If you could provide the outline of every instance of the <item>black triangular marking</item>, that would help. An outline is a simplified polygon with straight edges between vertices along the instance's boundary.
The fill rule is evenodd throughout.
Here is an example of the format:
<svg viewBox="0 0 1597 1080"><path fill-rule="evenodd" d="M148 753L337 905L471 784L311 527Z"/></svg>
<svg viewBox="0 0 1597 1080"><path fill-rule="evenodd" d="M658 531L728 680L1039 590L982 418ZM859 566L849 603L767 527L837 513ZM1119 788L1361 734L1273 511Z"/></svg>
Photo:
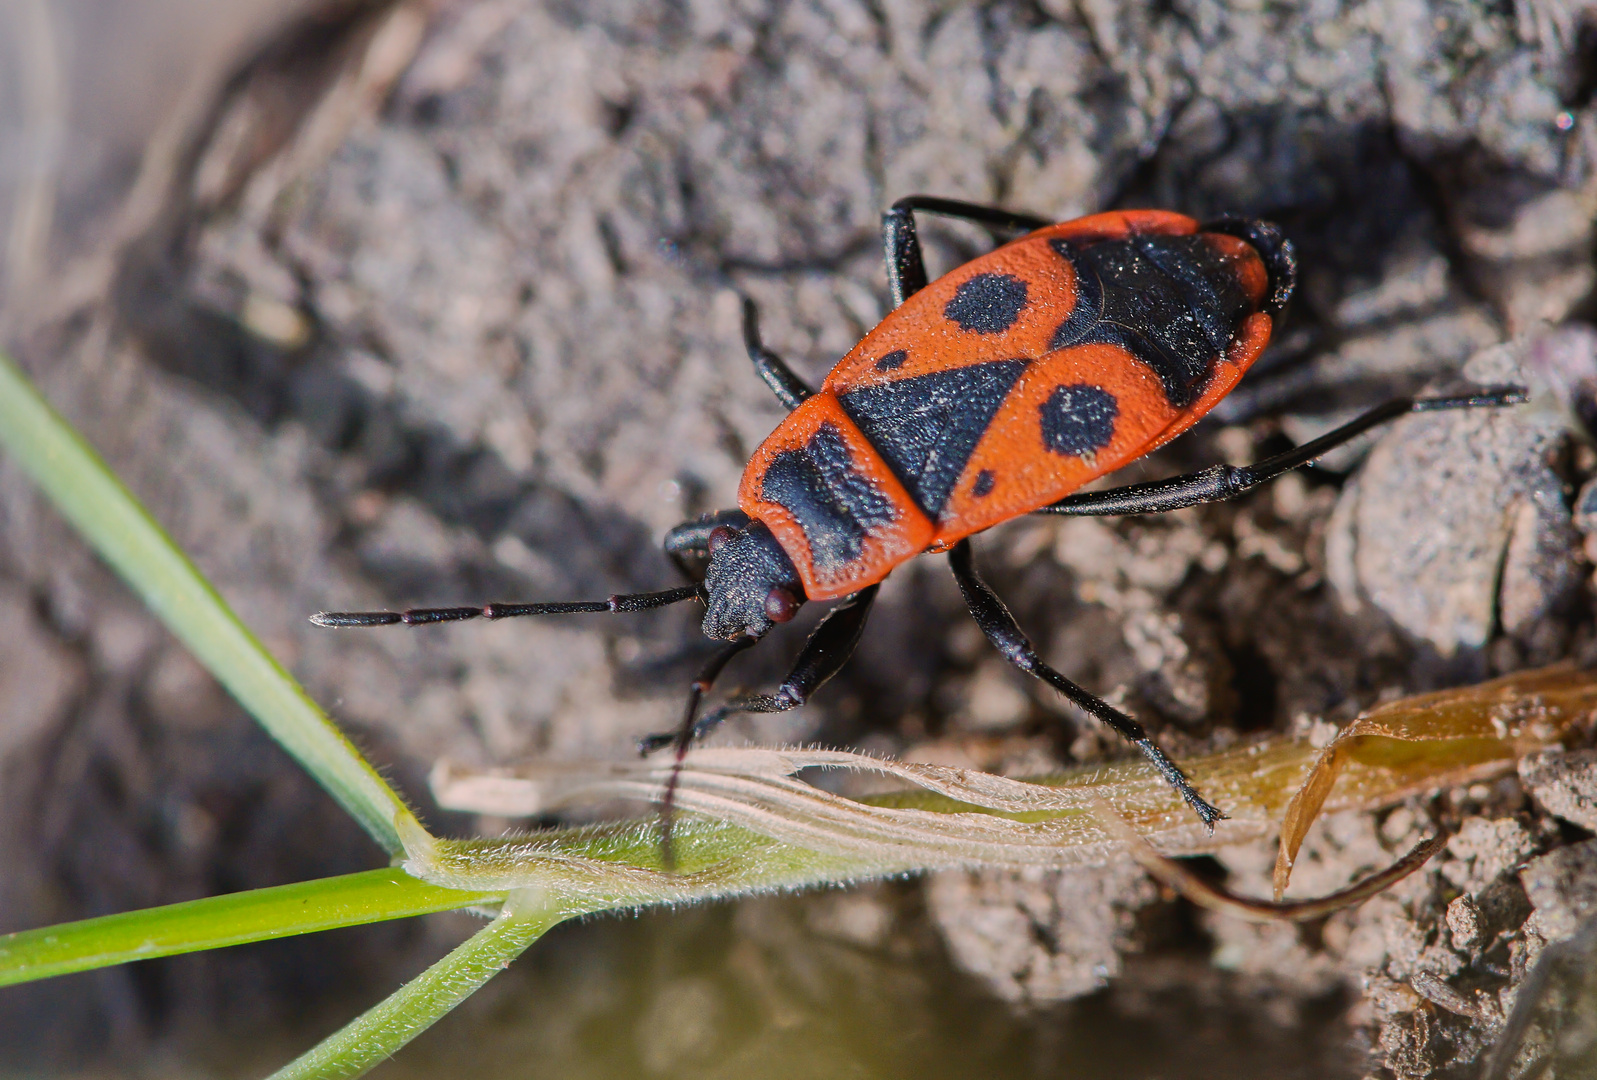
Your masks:
<svg viewBox="0 0 1597 1080"><path fill-rule="evenodd" d="M928 515L936 520L980 439L1029 360L1011 359L974 364L848 391L838 395L843 408Z"/></svg>

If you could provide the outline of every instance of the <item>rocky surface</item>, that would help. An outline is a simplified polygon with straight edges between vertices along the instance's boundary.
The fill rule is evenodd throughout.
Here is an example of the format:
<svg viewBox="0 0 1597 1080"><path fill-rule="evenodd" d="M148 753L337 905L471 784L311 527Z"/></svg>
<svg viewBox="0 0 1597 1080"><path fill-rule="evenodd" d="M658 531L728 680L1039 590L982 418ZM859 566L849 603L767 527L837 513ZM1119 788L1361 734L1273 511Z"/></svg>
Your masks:
<svg viewBox="0 0 1597 1080"><path fill-rule="evenodd" d="M933 876L926 896L932 915L942 929L956 964L985 980L1003 1000L1032 1004L1075 999L1107 986L1122 971L1121 954L1134 945L1135 912L1155 899L1156 888L1138 866L1117 865L1078 872L1061 871L944 873Z"/></svg>
<svg viewBox="0 0 1597 1080"><path fill-rule="evenodd" d="M430 761L626 754L634 737L669 725L704 646L693 611L365 634L318 631L303 618L316 609L589 596L674 583L657 542L677 520L730 503L744 460L781 414L742 356L735 289L760 301L767 341L815 380L886 310L876 217L894 197L921 190L1068 217L1112 205L1270 215L1300 247L1303 287L1274 348L1210 421L1125 480L1270 454L1388 396L1531 368L1581 414L1593 338L1567 322L1589 313L1597 135L1582 17L1563 5L1385 2L1348 6L830 3L652 5L485 0L444 5L336 4L288 31L226 86L99 295L14 334L10 345L271 646L414 796ZM1341 484L1365 446L1235 503L1148 519L1018 522L982 539L979 560L1053 664L1143 715L1176 753L1261 730L1309 731L1388 697L1590 651L1589 516L1573 499L1597 461L1552 413L1419 416L1386 429L1355 482ZM7 926L37 923L364 865L360 840L70 538L9 466L0 466L0 624L18 644L0 665L5 843L18 873L0 885ZM1038 1005L1093 990L1119 966L1120 942L1145 951L1100 1000L1127 1015L1163 976L1160 957L1214 957L1232 994L1261 994L1279 1031L1329 1009L1366 1034L1375 1067L1406 1079L1474 1067L1529 956L1535 889L1515 875L1582 834L1583 780L1540 759L1516 781L1327 823L1310 835L1298 887L1322 892L1386 861L1432 820L1459 830L1445 857L1409 884L1317 929L1249 928L1191 916L1129 872L1044 881L992 875L937 880L927 897L954 957L1006 997ZM1091 722L993 659L934 557L891 578L855 663L805 711L729 725L726 739L821 740L1032 767L1123 752ZM161 1037L164 1016L283 1019L298 960L261 967L213 953L219 996L185 973L151 989L123 971L94 982L54 1050L83 1059ZM376 955L320 955L381 985L440 939L398 931ZM801 619L728 673L729 686L769 683L812 623ZM935 272L987 247L981 231L934 222L925 231ZM19 1039L67 992L45 986L0 1015ZM1263 848L1220 860L1238 888L1265 892Z"/></svg>
<svg viewBox="0 0 1597 1080"><path fill-rule="evenodd" d="M1520 643L1523 657L1534 663L1563 653L1566 624L1558 615L1573 599L1581 577L1577 539L1558 457L1568 449L1567 417L1552 408L1506 411L1453 411L1414 415L1399 420L1373 450L1357 478L1344 489L1332 519L1326 549L1328 575L1347 608L1372 603L1415 638L1449 659L1465 650L1480 654L1494 637ZM1589 332L1576 329L1526 338L1475 355L1462 371L1475 384L1526 384L1533 378L1532 355L1557 350L1572 355L1565 379L1597 377L1597 350Z"/></svg>

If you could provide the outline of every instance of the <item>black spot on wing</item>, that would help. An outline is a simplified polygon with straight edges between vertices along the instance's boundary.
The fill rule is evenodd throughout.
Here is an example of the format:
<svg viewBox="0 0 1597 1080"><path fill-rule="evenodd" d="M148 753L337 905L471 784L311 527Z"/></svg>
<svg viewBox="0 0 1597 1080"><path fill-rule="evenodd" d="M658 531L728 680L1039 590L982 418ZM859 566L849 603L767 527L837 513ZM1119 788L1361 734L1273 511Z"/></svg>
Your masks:
<svg viewBox="0 0 1597 1080"><path fill-rule="evenodd" d="M898 369L907 361L907 351L902 349L896 349L885 354L873 363L875 370L879 372L885 372Z"/></svg>
<svg viewBox="0 0 1597 1080"><path fill-rule="evenodd" d="M838 396L843 407L927 514L936 520L980 439L1029 361L1022 358L978 363L848 391Z"/></svg>
<svg viewBox="0 0 1597 1080"><path fill-rule="evenodd" d="M944 315L965 330L985 334L997 334L1008 330L1018 319L1027 302L1028 288L1025 281L1010 275L994 273L977 274L960 285L954 297L945 305Z"/></svg>
<svg viewBox="0 0 1597 1080"><path fill-rule="evenodd" d="M1070 260L1076 272L1077 303L1050 342L1054 349L1089 343L1106 343L1123 347L1156 372L1172 405L1183 408L1202 395L1217 361L1253 308L1232 265L1200 236L1148 235L1082 245L1059 239L1050 243L1059 254Z"/></svg>
<svg viewBox="0 0 1597 1080"><path fill-rule="evenodd" d="M1083 457L1093 454L1109 444L1113 437L1119 410L1115 396L1102 388L1088 384L1059 385L1039 408L1043 445L1049 451L1061 455Z"/></svg>
<svg viewBox="0 0 1597 1080"><path fill-rule="evenodd" d="M774 456L762 480L761 497L788 509L803 530L817 571L828 576L838 573L860 557L866 537L873 529L892 522L896 516L891 501L856 470L846 445L835 425L823 423L801 449L784 451Z"/></svg>
<svg viewBox="0 0 1597 1080"><path fill-rule="evenodd" d="M971 489L973 497L983 498L991 493L995 485L995 475L991 470L983 469L978 472Z"/></svg>

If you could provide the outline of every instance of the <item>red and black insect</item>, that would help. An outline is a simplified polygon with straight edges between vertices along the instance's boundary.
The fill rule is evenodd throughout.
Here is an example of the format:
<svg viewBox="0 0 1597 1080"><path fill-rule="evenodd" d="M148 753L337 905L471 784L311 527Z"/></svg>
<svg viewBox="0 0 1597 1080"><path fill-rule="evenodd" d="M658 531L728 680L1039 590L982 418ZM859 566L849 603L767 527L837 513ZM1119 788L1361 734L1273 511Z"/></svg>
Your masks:
<svg viewBox="0 0 1597 1080"><path fill-rule="evenodd" d="M761 343L755 306L745 299L744 339L757 372L791 413L754 453L740 484L738 507L672 529L664 549L688 574L707 557L703 580L681 588L591 601L314 615L320 626L357 627L565 613L644 610L696 598L705 602L704 634L727 642L695 679L680 731L643 740L644 752L675 743L679 761L690 743L734 712L781 712L802 704L841 668L858 641L880 583L894 567L924 552L945 552L969 610L993 645L1018 668L1043 680L1136 745L1208 826L1225 815L1202 798L1137 721L1048 667L972 564L969 536L1022 514L1113 515L1155 513L1230 498L1312 460L1380 423L1406 412L1514 404L1525 399L1519 387L1498 387L1459 397L1397 398L1316 440L1248 467L1219 465L1185 476L1085 494L1071 492L1169 442L1212 409L1263 351L1296 283L1294 248L1272 223L1229 217L1204 224L1162 210L1109 212L1061 223L951 200L919 196L898 201L884 216L883 231L894 310L833 368L816 392ZM840 600L813 632L775 693L743 696L699 716L699 703L729 659L796 614L806 600ZM919 210L1026 234L928 284L913 215Z"/></svg>

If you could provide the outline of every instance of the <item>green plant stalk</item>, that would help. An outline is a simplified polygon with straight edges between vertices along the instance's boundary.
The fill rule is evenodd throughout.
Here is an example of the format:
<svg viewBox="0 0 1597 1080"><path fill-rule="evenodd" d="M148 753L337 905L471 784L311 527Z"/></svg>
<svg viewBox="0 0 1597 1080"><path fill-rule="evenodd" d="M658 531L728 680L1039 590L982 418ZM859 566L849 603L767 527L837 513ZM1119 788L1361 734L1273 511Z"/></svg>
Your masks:
<svg viewBox="0 0 1597 1080"><path fill-rule="evenodd" d="M674 844L680 874L661 875L657 822L631 821L606 826L557 829L538 834L536 840L427 840L430 852L444 865L491 876L499 866L525 881L537 874L561 917L657 903L667 898L694 899L854 880L915 868L912 862L890 867L807 851L723 822L683 819ZM0 935L0 987L130 962L469 907L497 905L510 895L510 889L463 889L427 883L394 867L282 886L253 890ZM584 861L643 872L630 889L624 880L595 891L593 873L584 871ZM956 810L960 805L924 792L927 809ZM544 862L539 870L528 867L528 842Z"/></svg>
<svg viewBox="0 0 1597 1080"><path fill-rule="evenodd" d="M81 436L55 412L11 359L0 353L0 441L71 524L260 724L393 856L401 851L395 818L411 818L410 809L232 612L228 605Z"/></svg>
<svg viewBox="0 0 1597 1080"><path fill-rule="evenodd" d="M513 895L502 914L412 981L273 1075L271 1080L332 1080L358 1076L387 1059L501 971L564 916L532 890Z"/></svg>
<svg viewBox="0 0 1597 1080"><path fill-rule="evenodd" d="M456 840L431 838L416 826L406 826L414 873L435 879L431 885L396 868L218 897L13 934L0 940L0 986L137 960L500 901L516 887L534 886L559 899L565 915L851 881L926 868L936 861L908 846L896 857L852 857L809 850L724 822L684 816L674 833L675 874L663 874L657 821L646 820L547 830L521 837ZM1282 740L1267 746L1243 747L1185 762L1194 777L1223 800L1234 817L1227 827L1268 829L1318 752L1301 740ZM1333 808L1386 805L1402 794L1445 783L1445 774L1459 770L1475 775L1475 753L1460 758L1457 740L1419 745L1431 761L1409 762L1412 775L1350 761L1338 788L1354 797L1332 799ZM1052 786L1100 790L1135 817L1129 796L1141 789L1163 792L1160 781L1135 760L1072 770L1047 779ZM939 813L994 813L920 789L867 796L863 805ZM1034 824L1087 813L1072 809L1000 816ZM1510 749L1501 747L1503 768L1513 761ZM1203 850L1222 845L1227 836L1215 836Z"/></svg>
<svg viewBox="0 0 1597 1080"><path fill-rule="evenodd" d="M296 884L248 891L14 933L0 937L0 987L117 964L473 906L500 904L507 892L470 892L427 884L393 867Z"/></svg>

